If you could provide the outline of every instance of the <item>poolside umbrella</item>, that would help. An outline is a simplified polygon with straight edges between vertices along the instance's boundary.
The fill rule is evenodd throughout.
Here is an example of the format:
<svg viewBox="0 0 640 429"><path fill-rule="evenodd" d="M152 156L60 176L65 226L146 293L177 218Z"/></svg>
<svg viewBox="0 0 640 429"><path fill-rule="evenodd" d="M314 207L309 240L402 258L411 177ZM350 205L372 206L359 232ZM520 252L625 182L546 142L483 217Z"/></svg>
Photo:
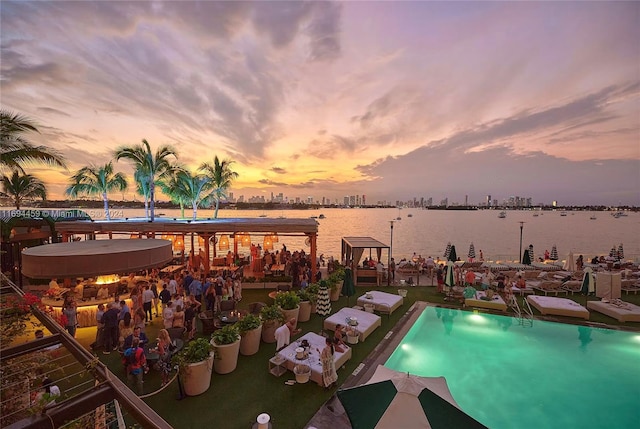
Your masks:
<svg viewBox="0 0 640 429"><path fill-rule="evenodd" d="M618 246L617 255L617 256L619 260L623 260L624 258L624 254L623 247L622 243Z"/></svg>
<svg viewBox="0 0 640 429"><path fill-rule="evenodd" d="M610 257L617 258L617 251L615 245L614 245L610 251L609 254Z"/></svg>
<svg viewBox="0 0 640 429"><path fill-rule="evenodd" d="M452 245L450 249L450 251L448 259L450 261L454 261L454 263L457 259L457 255L455 247L455 245Z"/></svg>
<svg viewBox="0 0 640 429"><path fill-rule="evenodd" d="M554 244L551 251L550 255L550 259L555 261L558 260L558 254L556 245Z"/></svg>
<svg viewBox="0 0 640 429"><path fill-rule="evenodd" d="M475 244L471 243L469 248L468 257L471 263L473 261L476 257L474 245Z"/></svg>
<svg viewBox="0 0 640 429"><path fill-rule="evenodd" d="M567 259L563 265L563 269L567 271L571 271L571 272L575 271L575 263L573 253L574 252L570 251L567 257Z"/></svg>
<svg viewBox="0 0 640 429"><path fill-rule="evenodd" d="M535 262L535 256L534 254L533 245L530 244L528 249L529 257L531 262Z"/></svg>
<svg viewBox="0 0 640 429"><path fill-rule="evenodd" d="M343 286L341 291L342 295L347 296L347 306L349 306L349 298L355 294L355 287L353 279L353 274L351 268L346 268L345 271Z"/></svg>
<svg viewBox="0 0 640 429"><path fill-rule="evenodd" d="M432 428L436 429L453 428L486 428L482 424L461 410L452 396L444 377L421 377L395 371L379 365L371 379L365 384L355 387L338 391L337 395L346 412L353 428L374 428L378 429L391 428Z"/></svg>
<svg viewBox="0 0 640 429"><path fill-rule="evenodd" d="M521 263L525 265L531 265L531 255L528 249L523 253L523 255Z"/></svg>
<svg viewBox="0 0 640 429"><path fill-rule="evenodd" d="M448 261L447 264L447 271L445 277L445 282L444 280L445 285L449 287L453 287L455 285L454 270L454 265L453 261Z"/></svg>
<svg viewBox="0 0 640 429"><path fill-rule="evenodd" d="M584 269L584 274L583 276L581 292L586 295L590 294L595 292L595 284L592 272L594 271L589 267Z"/></svg>
<svg viewBox="0 0 640 429"><path fill-rule="evenodd" d="M326 285L321 285L317 296L316 307L316 313L322 317L328 316L331 312L331 306L328 288Z"/></svg>
<svg viewBox="0 0 640 429"><path fill-rule="evenodd" d="M447 261L449 258L449 256L451 251L451 247L452 247L450 242L448 242L443 256Z"/></svg>

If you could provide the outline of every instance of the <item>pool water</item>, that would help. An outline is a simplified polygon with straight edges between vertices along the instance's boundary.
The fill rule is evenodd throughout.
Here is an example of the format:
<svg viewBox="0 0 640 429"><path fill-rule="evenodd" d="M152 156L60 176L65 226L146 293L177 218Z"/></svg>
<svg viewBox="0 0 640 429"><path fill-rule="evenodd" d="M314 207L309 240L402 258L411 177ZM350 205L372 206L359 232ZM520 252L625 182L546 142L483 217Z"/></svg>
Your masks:
<svg viewBox="0 0 640 429"><path fill-rule="evenodd" d="M444 376L455 400L463 410L490 428L623 428L640 427L640 333L634 333L540 321L522 326L516 318L433 307L427 307L385 364L388 368L423 376Z"/></svg>

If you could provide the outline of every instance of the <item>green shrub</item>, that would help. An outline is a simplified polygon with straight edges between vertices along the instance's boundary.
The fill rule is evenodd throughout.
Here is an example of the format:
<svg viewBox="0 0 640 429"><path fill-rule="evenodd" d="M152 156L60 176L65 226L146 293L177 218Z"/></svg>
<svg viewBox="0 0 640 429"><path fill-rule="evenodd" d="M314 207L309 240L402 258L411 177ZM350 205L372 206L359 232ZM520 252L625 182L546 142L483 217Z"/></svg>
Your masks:
<svg viewBox="0 0 640 429"><path fill-rule="evenodd" d="M172 362L178 365L181 370L188 364L201 362L209 358L211 351L213 351L213 347L209 341L205 338L201 337L187 343L182 350L172 357Z"/></svg>
<svg viewBox="0 0 640 429"><path fill-rule="evenodd" d="M211 337L216 345L224 345L231 344L237 341L239 335L239 330L236 324L223 326L221 329L216 330Z"/></svg>
<svg viewBox="0 0 640 429"><path fill-rule="evenodd" d="M275 304L284 310L293 310L298 306L300 302L300 298L297 293L293 291L284 292L277 294L275 300Z"/></svg>
<svg viewBox="0 0 640 429"><path fill-rule="evenodd" d="M284 321L284 316L282 312L278 306L274 305L269 305L271 306L266 306L261 309L260 316L263 322L277 321L282 322Z"/></svg>
<svg viewBox="0 0 640 429"><path fill-rule="evenodd" d="M253 330L257 328L261 325L262 321L259 317L253 314L248 314L245 316L236 323L236 327L238 328L240 335L244 335L247 332Z"/></svg>

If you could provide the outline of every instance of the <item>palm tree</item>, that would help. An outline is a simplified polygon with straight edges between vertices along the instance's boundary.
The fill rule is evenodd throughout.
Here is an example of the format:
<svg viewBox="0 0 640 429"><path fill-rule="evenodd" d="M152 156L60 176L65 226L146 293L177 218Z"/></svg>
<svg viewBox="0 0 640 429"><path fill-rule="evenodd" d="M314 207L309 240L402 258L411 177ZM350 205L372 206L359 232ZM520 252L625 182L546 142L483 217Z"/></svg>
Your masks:
<svg viewBox="0 0 640 429"><path fill-rule="evenodd" d="M22 115L14 114L6 110L0 110L0 167L25 173L24 168L24 163L41 162L50 165L66 168L64 157L55 151L44 146L36 146L25 139L24 134L38 131L34 123L30 120Z"/></svg>
<svg viewBox="0 0 640 429"><path fill-rule="evenodd" d="M149 181L146 176L145 172L141 170L141 167L137 167L134 173L134 180L136 184L136 192L144 198L145 214L145 218L149 219L149 198L150 192Z"/></svg>
<svg viewBox="0 0 640 429"><path fill-rule="evenodd" d="M182 171L182 167L178 167L176 166L174 171L170 175L166 175L163 179L158 182L158 184L161 188L163 193L168 196L173 203L180 205L181 218L185 218L184 207L187 202L187 190L185 185L178 174Z"/></svg>
<svg viewBox="0 0 640 429"><path fill-rule="evenodd" d="M153 221L155 217L155 187L156 181L172 171L173 167L169 161L170 156L177 158L176 151L170 146L166 145L158 148L154 155L147 140L143 139L142 144L135 146L122 147L116 150L115 155L117 161L123 158L128 159L134 163L136 169L140 171L139 178L145 182L148 186L149 194L150 220Z"/></svg>
<svg viewBox="0 0 640 429"><path fill-rule="evenodd" d="M209 178L201 174L193 174L187 171L181 171L177 173L177 179L180 184L179 188L185 203L192 205L193 215L192 220L197 220L197 208L202 204L208 204L212 197L208 192L211 188L212 184Z"/></svg>
<svg viewBox="0 0 640 429"><path fill-rule="evenodd" d="M84 167L77 171L70 179L71 185L66 189L65 193L70 196L75 198L79 195L85 194L88 195L101 195L103 200L106 220L111 220L109 211L108 196L108 191L124 191L127 187L127 182L125 176L121 173L114 173L112 161L102 166L93 166Z"/></svg>
<svg viewBox="0 0 640 429"><path fill-rule="evenodd" d="M3 192L0 192L0 196L13 199L17 210L20 210L21 202L27 199L41 198L46 201L46 188L43 182L35 176L28 174L21 174L17 171L14 171L12 176L3 176L0 180L2 183Z"/></svg>
<svg viewBox="0 0 640 429"><path fill-rule="evenodd" d="M212 190L210 196L215 202L215 207L214 218L217 218L218 214L220 200L227 197L226 192L230 187L233 180L238 177L238 173L232 171L230 167L233 161L227 160L220 161L218 157L215 155L213 164L209 163L203 163L199 168L199 170L204 172L211 182L211 188Z"/></svg>

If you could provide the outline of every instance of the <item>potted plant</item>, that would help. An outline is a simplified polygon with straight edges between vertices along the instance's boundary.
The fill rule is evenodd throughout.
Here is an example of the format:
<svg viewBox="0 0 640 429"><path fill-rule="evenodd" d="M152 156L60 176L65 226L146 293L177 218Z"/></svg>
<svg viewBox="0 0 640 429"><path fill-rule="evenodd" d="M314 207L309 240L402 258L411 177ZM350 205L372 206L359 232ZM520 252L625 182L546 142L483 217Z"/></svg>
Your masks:
<svg viewBox="0 0 640 429"><path fill-rule="evenodd" d="M316 304L320 286L319 287L319 283L311 283L306 289L306 290L309 295L309 299L311 303L311 313L316 313Z"/></svg>
<svg viewBox="0 0 640 429"><path fill-rule="evenodd" d="M275 334L275 330L282 325L284 318L283 314L279 307L275 305L270 305L262 308L260 312L260 317L263 323L262 336L262 340L266 343L276 343Z"/></svg>
<svg viewBox="0 0 640 429"><path fill-rule="evenodd" d="M285 320L296 319L296 324L294 325L294 329L297 325L297 320L298 320L300 305L299 307L300 298L295 291L290 291L278 294L275 299L275 304L281 308Z"/></svg>
<svg viewBox="0 0 640 429"><path fill-rule="evenodd" d="M258 352L259 348L262 330L262 320L257 315L251 314L247 314L235 324L238 329L241 337L240 348L240 354L247 356L252 355Z"/></svg>
<svg viewBox="0 0 640 429"><path fill-rule="evenodd" d="M236 370L241 338L238 329L235 324L232 325L227 325L214 332L211 337L211 343L215 349L214 369L217 374L227 374Z"/></svg>
<svg viewBox="0 0 640 429"><path fill-rule="evenodd" d="M345 272L343 268L337 268L328 278L327 282L330 293L330 301L335 302L339 299L344 279Z"/></svg>
<svg viewBox="0 0 640 429"><path fill-rule="evenodd" d="M305 322L310 320L311 308L311 296L307 290L308 289L302 289L297 291L297 294L300 299L299 307L298 321Z"/></svg>
<svg viewBox="0 0 640 429"><path fill-rule="evenodd" d="M206 338L199 338L187 343L183 349L173 357L172 362L178 366L185 394L189 396L195 396L203 393L210 387L214 356L213 347Z"/></svg>

